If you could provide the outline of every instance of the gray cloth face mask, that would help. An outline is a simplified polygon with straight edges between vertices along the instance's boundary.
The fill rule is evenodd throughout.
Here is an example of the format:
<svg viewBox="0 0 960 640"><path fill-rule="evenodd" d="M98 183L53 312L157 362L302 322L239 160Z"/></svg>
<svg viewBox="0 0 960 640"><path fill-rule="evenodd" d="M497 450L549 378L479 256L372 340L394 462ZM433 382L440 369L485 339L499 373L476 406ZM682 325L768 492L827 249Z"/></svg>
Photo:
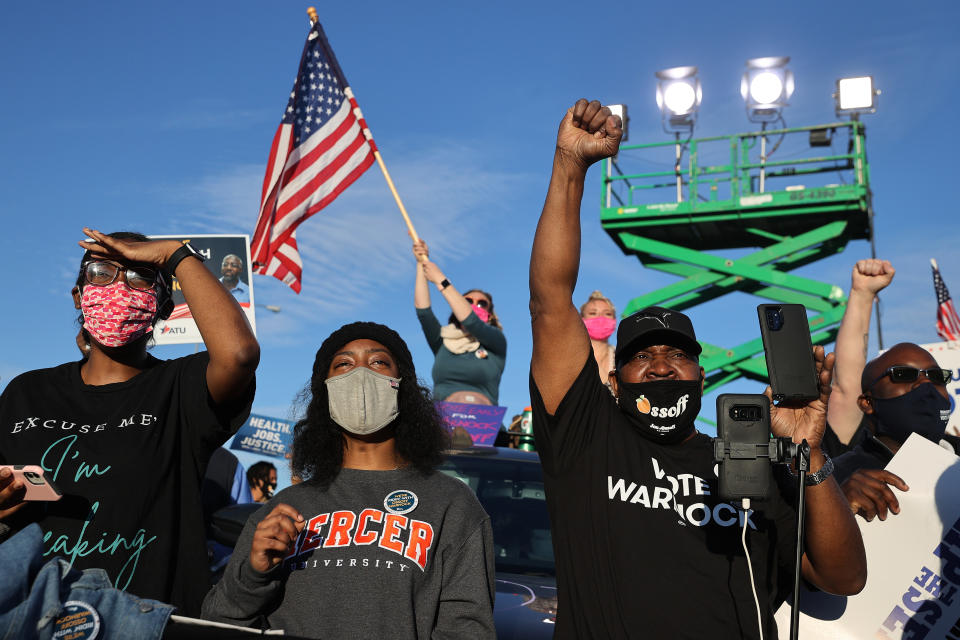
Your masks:
<svg viewBox="0 0 960 640"><path fill-rule="evenodd" d="M328 378L325 382L328 393L328 403L331 418L348 432L358 435L367 435L380 430L395 420L398 415L398 392L401 378L394 378L377 373L365 367L357 366L347 373Z"/></svg>

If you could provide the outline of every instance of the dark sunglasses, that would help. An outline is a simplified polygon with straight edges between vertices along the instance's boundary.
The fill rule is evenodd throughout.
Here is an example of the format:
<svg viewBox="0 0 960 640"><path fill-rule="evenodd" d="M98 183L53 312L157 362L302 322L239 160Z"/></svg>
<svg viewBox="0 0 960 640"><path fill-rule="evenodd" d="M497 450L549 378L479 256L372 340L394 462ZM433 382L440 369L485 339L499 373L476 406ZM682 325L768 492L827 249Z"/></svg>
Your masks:
<svg viewBox="0 0 960 640"><path fill-rule="evenodd" d="M479 299L475 300L469 297L464 297L471 305L475 305L483 309L489 309L490 303L485 299Z"/></svg>
<svg viewBox="0 0 960 640"><path fill-rule="evenodd" d="M929 380L933 383L939 385L946 385L951 379L951 370L938 368L919 369L915 367L898 365L889 367L886 371L874 380L868 387L868 390L883 378L889 376L892 383L912 383L916 381L921 373Z"/></svg>
<svg viewBox="0 0 960 640"><path fill-rule="evenodd" d="M125 283L133 289L144 290L151 290L158 280L158 271L146 266L126 267L111 262L99 261L90 261L83 264L83 271L85 283L96 286L107 286L116 281L123 270Z"/></svg>

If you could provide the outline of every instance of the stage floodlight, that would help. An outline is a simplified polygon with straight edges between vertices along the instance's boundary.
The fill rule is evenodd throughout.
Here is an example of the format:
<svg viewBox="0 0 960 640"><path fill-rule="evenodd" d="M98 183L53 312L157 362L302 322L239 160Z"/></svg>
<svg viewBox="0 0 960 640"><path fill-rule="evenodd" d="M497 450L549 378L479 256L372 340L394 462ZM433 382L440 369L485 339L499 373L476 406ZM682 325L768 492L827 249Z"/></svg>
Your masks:
<svg viewBox="0 0 960 640"><path fill-rule="evenodd" d="M655 73L658 80L656 96L658 108L661 112L665 130L672 132L678 132L684 130L692 130L702 99L702 90L700 82L697 76L697 67L691 66L669 68Z"/></svg>
<svg viewBox="0 0 960 640"><path fill-rule="evenodd" d="M746 62L747 69L741 80L741 94L745 102L749 120L756 122L770 122L779 119L783 107L788 105L788 101L794 90L794 73L785 67L790 62L790 57L765 57L752 59Z"/></svg>
<svg viewBox="0 0 960 640"><path fill-rule="evenodd" d="M628 114L627 105L623 104L606 105L610 110L612 115L616 115L621 118L623 135L622 134L621 142L625 142L628 137L629 118Z"/></svg>
<svg viewBox="0 0 960 640"><path fill-rule="evenodd" d="M876 98L881 92L875 89L872 76L844 78L837 80L837 90L834 96L836 103L836 115L856 115L862 113L874 113L876 109Z"/></svg>

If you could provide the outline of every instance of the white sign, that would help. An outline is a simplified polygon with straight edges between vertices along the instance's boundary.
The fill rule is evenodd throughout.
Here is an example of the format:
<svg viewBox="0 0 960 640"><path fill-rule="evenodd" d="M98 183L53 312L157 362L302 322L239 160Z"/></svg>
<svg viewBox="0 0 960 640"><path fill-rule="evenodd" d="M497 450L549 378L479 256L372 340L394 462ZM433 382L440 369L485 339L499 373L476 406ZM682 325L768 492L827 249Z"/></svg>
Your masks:
<svg viewBox="0 0 960 640"><path fill-rule="evenodd" d="M866 587L859 595L846 598L805 591L801 595L799 638L894 640L960 638L960 457L916 434L912 434L886 468L905 480L910 489L906 493L890 486L899 501L900 513L868 522L857 516L866 551L868 575ZM788 600L776 614L780 639L789 638L790 605Z"/></svg>
<svg viewBox="0 0 960 640"><path fill-rule="evenodd" d="M919 345L929 351L936 360L939 366L951 370L952 378L946 387L951 399L952 411L947 428L949 433L960 436L960 411L956 408L960 400L960 342L953 341Z"/></svg>
<svg viewBox="0 0 960 640"><path fill-rule="evenodd" d="M252 329L256 333L251 263L249 249L249 235L188 235L151 236L151 239L174 239L190 243L205 259L204 263L211 272L231 293L243 309ZM167 320L158 322L153 333L155 343L159 345L168 344L204 343L182 293L179 282L174 277L173 290L174 310Z"/></svg>

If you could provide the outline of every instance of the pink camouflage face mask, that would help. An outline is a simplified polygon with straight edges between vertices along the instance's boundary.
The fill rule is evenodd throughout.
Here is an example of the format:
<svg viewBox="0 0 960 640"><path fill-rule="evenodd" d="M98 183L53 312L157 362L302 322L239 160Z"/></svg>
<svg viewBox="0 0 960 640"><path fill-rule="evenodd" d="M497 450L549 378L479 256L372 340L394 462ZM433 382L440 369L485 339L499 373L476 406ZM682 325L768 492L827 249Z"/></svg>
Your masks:
<svg viewBox="0 0 960 640"><path fill-rule="evenodd" d="M151 290L139 290L131 288L118 279L112 284L105 286L86 285L83 289L81 297L81 309L84 319L84 328L100 344L107 347L119 347L130 343L153 330L153 323L158 307L156 294Z"/></svg>

